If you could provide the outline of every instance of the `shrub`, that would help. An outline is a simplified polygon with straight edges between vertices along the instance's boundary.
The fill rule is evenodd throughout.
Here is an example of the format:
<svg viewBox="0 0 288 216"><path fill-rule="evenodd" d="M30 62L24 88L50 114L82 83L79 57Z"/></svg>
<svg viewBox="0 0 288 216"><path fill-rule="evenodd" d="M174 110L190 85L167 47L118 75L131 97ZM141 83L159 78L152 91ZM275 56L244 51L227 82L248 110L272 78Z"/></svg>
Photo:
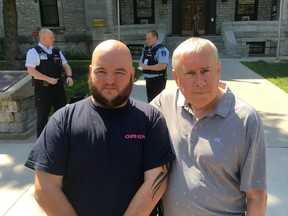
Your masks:
<svg viewBox="0 0 288 216"><path fill-rule="evenodd" d="M67 50L64 52L63 50L63 53L66 59L69 60L90 60L92 55L90 52L77 51L71 50Z"/></svg>

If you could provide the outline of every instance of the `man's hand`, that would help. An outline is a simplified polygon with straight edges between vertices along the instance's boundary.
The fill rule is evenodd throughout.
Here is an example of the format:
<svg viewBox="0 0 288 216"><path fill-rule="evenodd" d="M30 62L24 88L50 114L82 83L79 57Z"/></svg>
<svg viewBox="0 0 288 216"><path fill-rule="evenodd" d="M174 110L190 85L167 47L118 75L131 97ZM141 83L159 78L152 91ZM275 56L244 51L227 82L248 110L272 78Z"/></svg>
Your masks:
<svg viewBox="0 0 288 216"><path fill-rule="evenodd" d="M66 80L67 85L69 86L73 86L73 82L74 84L72 77L67 77Z"/></svg>
<svg viewBox="0 0 288 216"><path fill-rule="evenodd" d="M49 84L53 85L57 84L58 80L58 79L50 77L47 79L46 80Z"/></svg>

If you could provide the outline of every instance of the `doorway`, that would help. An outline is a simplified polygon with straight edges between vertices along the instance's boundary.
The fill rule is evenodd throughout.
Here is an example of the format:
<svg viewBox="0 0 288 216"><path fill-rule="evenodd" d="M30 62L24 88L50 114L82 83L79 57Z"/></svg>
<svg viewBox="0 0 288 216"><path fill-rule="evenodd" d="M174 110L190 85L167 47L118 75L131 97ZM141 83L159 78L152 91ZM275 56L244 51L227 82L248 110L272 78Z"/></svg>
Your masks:
<svg viewBox="0 0 288 216"><path fill-rule="evenodd" d="M199 19L199 34L202 35L206 34L206 0L183 0L182 3L181 11L182 19L182 25L181 34L184 35L192 35L192 23L193 17L196 13L198 15Z"/></svg>

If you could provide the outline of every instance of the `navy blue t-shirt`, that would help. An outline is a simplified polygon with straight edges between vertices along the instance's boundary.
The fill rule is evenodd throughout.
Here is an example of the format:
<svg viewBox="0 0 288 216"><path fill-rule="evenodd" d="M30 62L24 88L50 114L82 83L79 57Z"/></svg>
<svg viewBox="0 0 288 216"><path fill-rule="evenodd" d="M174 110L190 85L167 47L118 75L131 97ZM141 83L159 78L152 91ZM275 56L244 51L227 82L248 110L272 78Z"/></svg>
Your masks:
<svg viewBox="0 0 288 216"><path fill-rule="evenodd" d="M133 197L144 181L144 172L165 164L171 161L175 158L170 146L170 141L165 121L161 113L155 108L149 104L135 100L130 98L125 107L114 109L109 109L96 106L93 104L91 98L88 98L65 107L56 112L50 119L46 127L34 146L25 165L30 168L46 172L57 175L63 175L63 191L73 206L79 216L99 215L112 216L123 215Z"/></svg>

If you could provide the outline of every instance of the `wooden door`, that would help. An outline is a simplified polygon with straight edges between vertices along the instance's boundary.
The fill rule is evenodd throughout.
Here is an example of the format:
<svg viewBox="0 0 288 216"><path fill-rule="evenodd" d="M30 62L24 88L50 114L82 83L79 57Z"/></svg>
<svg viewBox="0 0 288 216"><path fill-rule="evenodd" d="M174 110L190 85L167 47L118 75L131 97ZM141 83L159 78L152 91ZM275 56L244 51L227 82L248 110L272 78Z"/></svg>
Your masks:
<svg viewBox="0 0 288 216"><path fill-rule="evenodd" d="M206 7L206 1L204 0L183 0L182 3L182 14L181 12L182 18L182 35L191 35L192 33L192 20L193 16L197 13L199 17L199 31L200 35L203 34L201 35L205 34L205 27Z"/></svg>

